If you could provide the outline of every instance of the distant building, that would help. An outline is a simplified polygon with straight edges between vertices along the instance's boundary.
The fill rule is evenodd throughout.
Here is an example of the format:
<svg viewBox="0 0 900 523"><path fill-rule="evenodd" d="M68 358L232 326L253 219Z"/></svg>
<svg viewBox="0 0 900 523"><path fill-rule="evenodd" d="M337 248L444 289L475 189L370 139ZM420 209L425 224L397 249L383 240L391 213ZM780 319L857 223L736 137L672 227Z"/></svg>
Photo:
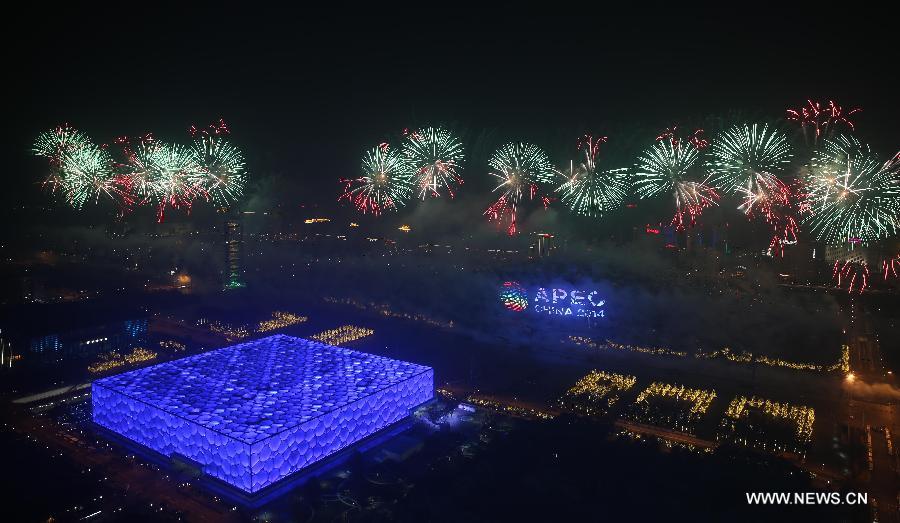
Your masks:
<svg viewBox="0 0 900 523"><path fill-rule="evenodd" d="M230 289L241 288L245 286L243 279L242 269L243 233L241 222L237 219L231 219L226 221L225 226L225 239L226 275L225 288Z"/></svg>
<svg viewBox="0 0 900 523"><path fill-rule="evenodd" d="M532 243L533 257L536 258L544 258L551 255L556 246L555 245L554 237L552 234L544 233L537 233L533 245Z"/></svg>
<svg viewBox="0 0 900 523"><path fill-rule="evenodd" d="M29 343L29 352L40 359L46 361L58 361L65 357L86 357L111 351L126 351L138 346L146 344L148 337L148 320L144 318L73 330L59 334L51 334L31 339Z"/></svg>
<svg viewBox="0 0 900 523"><path fill-rule="evenodd" d="M824 250L824 259L826 263L831 264L838 262L868 263L873 256L872 249L861 246L855 246L850 244L835 246L826 246Z"/></svg>

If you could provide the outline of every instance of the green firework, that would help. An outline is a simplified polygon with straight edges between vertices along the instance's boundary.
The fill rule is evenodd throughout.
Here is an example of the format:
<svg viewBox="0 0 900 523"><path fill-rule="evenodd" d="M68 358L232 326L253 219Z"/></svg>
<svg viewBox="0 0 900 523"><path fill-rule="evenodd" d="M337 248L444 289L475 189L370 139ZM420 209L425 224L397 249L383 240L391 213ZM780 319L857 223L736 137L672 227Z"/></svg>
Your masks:
<svg viewBox="0 0 900 523"><path fill-rule="evenodd" d="M507 200L512 203L518 203L527 195L531 200L536 196L541 185L552 183L555 175L554 170L547 154L537 145L519 142L505 144L495 152L490 159L491 175L495 177L499 183L493 191L502 191Z"/></svg>
<svg viewBox="0 0 900 523"><path fill-rule="evenodd" d="M736 125L721 133L713 142L708 152L709 160L705 163L715 185L730 193L752 191L758 184L759 177L769 178L787 166L793 156L786 134L755 123L751 125Z"/></svg>
<svg viewBox="0 0 900 523"><path fill-rule="evenodd" d="M221 136L200 134L194 141L190 150L192 162L198 166L203 172L203 187L210 199L218 205L229 206L242 197L246 183L245 162L242 152L227 139Z"/></svg>
<svg viewBox="0 0 900 523"><path fill-rule="evenodd" d="M698 167L700 154L697 148L683 140L673 143L669 140L660 140L644 152L638 159L634 174L635 191L640 198L647 198L675 191L680 183L692 181L693 173Z"/></svg>
<svg viewBox="0 0 900 523"><path fill-rule="evenodd" d="M489 161L490 173L499 183L493 190L502 192L497 200L487 208L484 214L489 220L508 224L507 232L511 235L516 234L517 229L516 225L519 205L527 201L540 200L546 209L551 200L543 194L543 187L553 182L555 172L547 155L538 145L521 143L507 143L494 152Z"/></svg>
<svg viewBox="0 0 900 523"><path fill-rule="evenodd" d="M566 180L556 191L561 194L561 202L567 206L571 211L577 214L590 217L598 217L620 206L624 199L627 186L627 168L610 169L604 170L598 168L589 148L584 148L584 159L579 165L571 161L567 170L560 170L556 172Z"/></svg>
<svg viewBox="0 0 900 523"><path fill-rule="evenodd" d="M35 155L47 158L49 165L49 172L43 183L54 193L61 194L68 204L77 209L81 209L88 200L98 201L102 197L115 198L123 192L117 185L117 180L112 157L105 149L98 146L86 135L65 124L40 134L35 141L32 150Z"/></svg>
<svg viewBox="0 0 900 523"><path fill-rule="evenodd" d="M133 185L131 189L136 196L153 202L157 206L158 220L162 220L166 207L189 209L194 199L201 197L209 199L205 188L206 174L203 168L194 161L193 155L189 149L179 144L170 144L156 140L144 140L134 150L129 160L129 178Z"/></svg>
<svg viewBox="0 0 900 523"><path fill-rule="evenodd" d="M818 240L831 245L840 245L849 241L866 243L882 239L895 233L900 226L900 155L882 163L867 145L850 136L837 136L826 140L814 154L809 168L804 177L806 195L803 210L808 213L804 220Z"/></svg>
<svg viewBox="0 0 900 523"><path fill-rule="evenodd" d="M455 193L455 188L464 183L460 173L465 156L462 142L448 130L437 127L429 127L409 133L403 144L402 154L405 160L413 171L415 176L420 199L428 196L439 197L445 189L452 198Z"/></svg>
<svg viewBox="0 0 900 523"><path fill-rule="evenodd" d="M414 177L406 160L398 151L394 150L384 144L370 150L364 155L361 167L364 176L353 180L344 180L345 186L344 194L340 198L345 198L352 202L361 213L371 213L377 215L386 210L396 211L399 207L405 205L411 196L414 182Z"/></svg>
<svg viewBox="0 0 900 523"><path fill-rule="evenodd" d="M635 167L634 176L635 191L640 198L648 198L663 194L672 194L675 206L675 213L671 223L679 228L683 228L687 218L692 226L704 209L717 204L719 197L715 189L707 184L707 179L697 180L704 175L699 164L700 153L697 147L688 141L663 139L658 141L640 156Z"/></svg>

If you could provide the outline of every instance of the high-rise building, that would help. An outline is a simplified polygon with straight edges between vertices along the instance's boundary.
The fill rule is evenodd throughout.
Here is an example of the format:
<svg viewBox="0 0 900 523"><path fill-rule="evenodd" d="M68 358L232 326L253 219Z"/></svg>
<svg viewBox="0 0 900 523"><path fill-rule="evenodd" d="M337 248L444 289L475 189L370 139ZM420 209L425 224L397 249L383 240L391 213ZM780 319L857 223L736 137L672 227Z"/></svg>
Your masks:
<svg viewBox="0 0 900 523"><path fill-rule="evenodd" d="M224 285L226 289L234 289L244 287L242 264L243 237L242 226L238 219L230 219L225 222L225 245L226 267L226 280Z"/></svg>
<svg viewBox="0 0 900 523"><path fill-rule="evenodd" d="M548 233L536 233L531 248L533 258L544 258L550 256L552 252L556 247L553 235Z"/></svg>

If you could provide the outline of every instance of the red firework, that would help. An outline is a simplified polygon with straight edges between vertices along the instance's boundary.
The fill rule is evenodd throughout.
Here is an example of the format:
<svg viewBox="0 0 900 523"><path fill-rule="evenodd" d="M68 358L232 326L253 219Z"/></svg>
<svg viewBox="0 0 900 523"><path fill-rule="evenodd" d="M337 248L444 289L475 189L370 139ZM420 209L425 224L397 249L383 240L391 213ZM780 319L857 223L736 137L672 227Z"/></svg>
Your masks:
<svg viewBox="0 0 900 523"><path fill-rule="evenodd" d="M494 221L501 223L508 218L509 222L507 229L507 235L512 236L517 233L516 222L516 214L515 205L511 205L505 194L499 197L495 202L488 207L484 213L488 218L489 221Z"/></svg>
<svg viewBox="0 0 900 523"><path fill-rule="evenodd" d="M861 294L870 286L870 271L869 266L865 261L839 260L835 262L833 270L833 281L835 286L841 288L846 285L848 293L855 292ZM881 272L884 282L894 278L900 277L900 253L889 258L883 259L881 263Z"/></svg>
<svg viewBox="0 0 900 523"><path fill-rule="evenodd" d="M797 109L787 109L787 119L799 122L803 131L805 139L809 142L809 134L810 130L813 136L812 143L817 143L820 137L828 135L839 124L847 126L851 131L855 131L855 125L849 117L863 110L857 107L846 110L831 100L825 106L817 101L807 100L807 104Z"/></svg>
<svg viewBox="0 0 900 523"><path fill-rule="evenodd" d="M704 131L703 129L697 129L689 136L688 141L698 149L703 149L709 146L710 142L703 137Z"/></svg>
<svg viewBox="0 0 900 523"><path fill-rule="evenodd" d="M770 242L768 251L772 256L777 252L779 256L784 257L784 247L787 245L792 245L797 243L797 234L799 227L794 217L789 215L778 215L778 220L774 222L770 222L774 228L773 236Z"/></svg>
<svg viewBox="0 0 900 523"><path fill-rule="evenodd" d="M666 139L670 140L672 145L676 146L678 142L677 133L677 126L673 126L673 127L665 129L661 134L656 137L656 141L662 141Z"/></svg>
<svg viewBox="0 0 900 523"><path fill-rule="evenodd" d="M890 258L882 261L883 276L885 281L891 278L898 278L898 270L900 270L900 253Z"/></svg>
<svg viewBox="0 0 900 523"><path fill-rule="evenodd" d="M365 178L351 179L340 178L339 183L344 184L343 193L339 196L338 201L345 199L353 204L360 213L365 214L370 213L374 216L380 216L383 211L390 209L396 209L396 205L392 198L386 197L383 203L379 203L376 199L360 191L354 192L354 184L366 184Z"/></svg>
<svg viewBox="0 0 900 523"><path fill-rule="evenodd" d="M842 262L839 260L835 262L833 273L833 280L838 288L842 287L845 282L848 286L848 293L853 293L855 288L860 295L868 287L869 273L868 263L864 262L857 262L849 260Z"/></svg>
<svg viewBox="0 0 900 523"><path fill-rule="evenodd" d="M595 138L590 134L586 134L577 141L577 147L580 151L583 148L587 148L591 159L594 160L599 152L599 147L602 143L606 143L608 141L608 137L604 136Z"/></svg>
<svg viewBox="0 0 900 523"><path fill-rule="evenodd" d="M682 181L675 184L676 211L669 225L675 226L678 231L685 231L685 225L692 227L696 225L696 221L705 209L717 205L720 197L715 188L709 186L702 182Z"/></svg>
<svg viewBox="0 0 900 523"><path fill-rule="evenodd" d="M199 133L207 136L214 135L227 135L231 133L224 119L220 118L218 122L214 122L205 128L199 129L194 125L190 125L189 132L192 137L197 135Z"/></svg>
<svg viewBox="0 0 900 523"><path fill-rule="evenodd" d="M487 208L483 215L487 217L489 221L493 221L500 224L508 220L507 233L510 237L518 233L517 224L517 209L516 204L505 194L499 197L496 201ZM548 209L553 200L546 196L538 194L539 189L536 184L529 185L529 198L532 200L539 200L543 206L544 210Z"/></svg>
<svg viewBox="0 0 900 523"><path fill-rule="evenodd" d="M402 136L405 137L410 137L415 140L421 140L422 136L420 135L418 131L412 131L408 128L404 128L402 131Z"/></svg>
<svg viewBox="0 0 900 523"><path fill-rule="evenodd" d="M719 198L718 194L713 188L707 188L708 197L704 199L701 203L695 204L685 205L678 208L669 224L671 226L675 226L677 231L684 231L686 226L694 227L698 218L706 208L712 207Z"/></svg>
<svg viewBox="0 0 900 523"><path fill-rule="evenodd" d="M799 212L797 196L799 192L773 175L758 175L755 180L755 187L749 187L740 191L744 194L744 202L739 207L751 221L755 217L759 217L772 227L773 234L768 251L771 256L776 253L783 257L785 245L796 244L799 228L797 216Z"/></svg>
<svg viewBox="0 0 900 523"><path fill-rule="evenodd" d="M704 131L703 129L696 129L685 138L679 137L678 126L676 125L666 129L656 137L656 141L669 140L673 146L677 146L680 141L684 140L691 144L698 149L703 149L709 146L710 142L703 137Z"/></svg>
<svg viewBox="0 0 900 523"><path fill-rule="evenodd" d="M181 209L185 210L186 214L190 215L192 208L195 199L202 198L209 202L209 195L207 191L200 186L189 184L181 184L172 188L159 197L159 202L157 206L157 223L163 223L165 219L165 211L167 206L173 209Z"/></svg>

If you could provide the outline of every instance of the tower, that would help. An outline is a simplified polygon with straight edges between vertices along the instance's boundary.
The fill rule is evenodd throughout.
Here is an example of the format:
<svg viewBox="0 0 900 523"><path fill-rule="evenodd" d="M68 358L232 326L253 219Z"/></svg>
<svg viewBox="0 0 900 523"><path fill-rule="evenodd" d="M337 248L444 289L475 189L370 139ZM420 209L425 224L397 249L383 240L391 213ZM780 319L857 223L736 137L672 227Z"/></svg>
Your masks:
<svg viewBox="0 0 900 523"><path fill-rule="evenodd" d="M225 223L225 240L226 280L224 285L225 289L232 289L241 288L245 286L243 279L242 263L243 237L242 226L238 218L228 219Z"/></svg>

